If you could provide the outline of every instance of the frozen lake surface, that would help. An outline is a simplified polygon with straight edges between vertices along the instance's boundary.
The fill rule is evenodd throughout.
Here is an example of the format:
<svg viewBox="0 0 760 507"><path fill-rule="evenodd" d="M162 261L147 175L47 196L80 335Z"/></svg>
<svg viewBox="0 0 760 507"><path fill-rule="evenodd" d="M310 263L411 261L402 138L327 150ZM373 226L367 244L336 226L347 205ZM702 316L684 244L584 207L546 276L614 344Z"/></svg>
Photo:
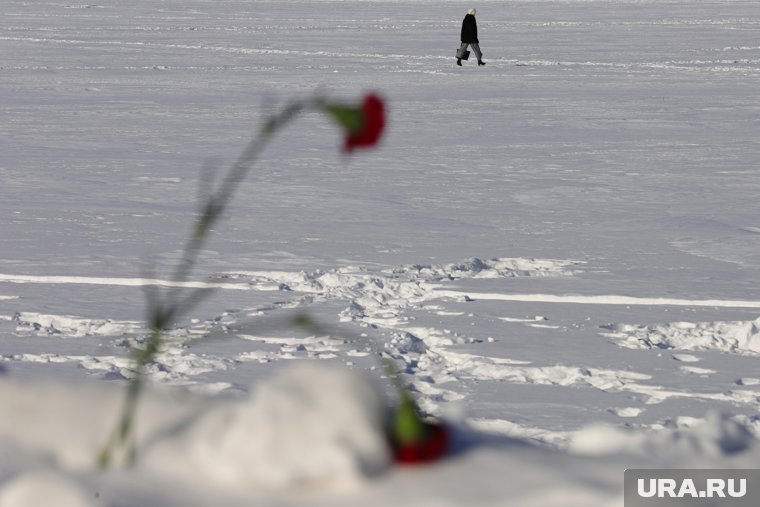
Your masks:
<svg viewBox="0 0 760 507"><path fill-rule="evenodd" d="M204 169L230 166L267 114L288 101L318 92L352 102L371 89L388 101L388 130L380 148L345 157L337 128L318 114L307 114L274 141L239 190L228 215L203 253L194 279L219 290L171 332L171 343L151 375L157 385L183 386L233 402L293 362L306 359L379 375L368 340L374 340L401 366L424 411L459 425L536 444L533 468L580 492L562 504L536 482L505 484L498 478L517 473L522 459L474 452L426 476L418 494L397 473L357 493L377 505L450 497L455 505L499 505L504 498L523 498L522 505L616 505L625 459L618 459L597 488L560 471L562 462L591 476L611 467L605 457L577 464L578 454L599 454L596 442L662 467L657 448L694 430L696 444L669 465L758 466L760 426L760 141L760 4L754 1L479 1L477 18L486 67L454 65L460 25L468 5L449 1L107 1L96 4L4 0L0 20L0 368L2 382L75 384L88 378L118 390L130 376L128 346L145 335L145 277L164 283L190 229ZM23 433L28 421L54 410L51 391L41 389L39 412L20 412L0 435L3 447ZM306 336L282 323L304 309L333 331L330 337ZM23 459L0 467L3 484L43 467L30 449L22 446ZM465 482L485 469L485 498L468 488L436 493L432 485L451 475ZM102 498L95 505L128 505L141 502L122 486L135 478L127 473L107 481L117 500ZM62 462L63 489L96 484L99 477ZM188 505L182 494L148 485L142 492L157 505ZM7 385L9 400L26 397ZM617 440L603 432L631 431ZM70 408L87 404L72 394ZM589 430L601 422L617 429Z"/></svg>

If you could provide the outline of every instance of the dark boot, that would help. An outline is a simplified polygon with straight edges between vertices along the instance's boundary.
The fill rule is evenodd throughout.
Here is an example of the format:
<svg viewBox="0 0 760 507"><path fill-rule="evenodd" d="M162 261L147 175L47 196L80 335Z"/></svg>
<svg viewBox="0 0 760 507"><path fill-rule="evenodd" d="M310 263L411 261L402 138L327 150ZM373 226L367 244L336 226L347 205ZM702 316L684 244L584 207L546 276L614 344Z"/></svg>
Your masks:
<svg viewBox="0 0 760 507"><path fill-rule="evenodd" d="M480 60L478 60L478 64L479 66L483 66L487 64L484 61Z"/></svg>
<svg viewBox="0 0 760 507"><path fill-rule="evenodd" d="M457 58L457 64L458 66L462 66L461 59L462 58Z"/></svg>

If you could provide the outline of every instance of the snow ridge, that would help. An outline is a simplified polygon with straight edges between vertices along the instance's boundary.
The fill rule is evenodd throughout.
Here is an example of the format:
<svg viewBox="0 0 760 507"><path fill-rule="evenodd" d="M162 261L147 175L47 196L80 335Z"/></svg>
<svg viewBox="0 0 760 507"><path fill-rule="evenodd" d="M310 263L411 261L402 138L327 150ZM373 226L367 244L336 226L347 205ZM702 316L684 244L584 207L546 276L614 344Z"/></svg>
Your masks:
<svg viewBox="0 0 760 507"><path fill-rule="evenodd" d="M728 353L753 356L760 354L760 318L752 321L705 322L698 323L686 322L678 322L656 325L639 325L617 324L605 326L608 331L601 334L613 339L618 345L626 348L692 350L715 350Z"/></svg>

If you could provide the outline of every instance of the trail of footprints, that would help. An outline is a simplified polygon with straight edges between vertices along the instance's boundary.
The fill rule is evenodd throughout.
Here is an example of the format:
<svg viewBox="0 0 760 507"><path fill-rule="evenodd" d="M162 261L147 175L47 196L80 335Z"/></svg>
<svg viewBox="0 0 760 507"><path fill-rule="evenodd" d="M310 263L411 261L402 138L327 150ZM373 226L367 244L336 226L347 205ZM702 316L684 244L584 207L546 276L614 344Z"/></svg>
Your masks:
<svg viewBox="0 0 760 507"><path fill-rule="evenodd" d="M604 391L633 393L646 404L654 404L677 396L760 406L759 379L749 377L738 379L734 390L709 392L680 391L656 385L650 375L631 371L558 364L539 364L464 352L456 346L474 342L472 338L443 329L416 326L408 314L411 310L455 317L465 314L434 303L441 298L436 289L466 278L500 278L522 276L572 276L583 264L575 261L502 258L485 260L473 259L458 263L433 266L411 265L378 272L356 267L344 267L326 271L306 272L236 272L223 275L224 280L247 283L251 290L278 291L290 297L280 303L227 313L205 321L194 320L191 326L168 332L168 343L150 373L158 381L190 386L213 393L233 386L224 382L209 383L197 378L205 373L232 369L244 362L263 362L307 358L349 362L381 353L394 359L408 377L411 388L417 392L423 410L438 415L444 405L465 396L457 389L463 380L587 387ZM752 356L760 353L760 320L752 322L676 323L658 326L614 324L598 331L624 348L671 349L675 351L715 350ZM23 312L3 318L13 322L19 335L53 336L62 338L115 337L125 346L140 342L146 333L142 323ZM345 305L337 317L346 326L328 336L282 337L282 329L270 336L247 331L247 322L257 322L257 318L336 301ZM3 362L74 362L97 375L124 379L133 375L126 356L49 354L5 354ZM255 344L251 349L229 357L190 353L186 348L187 342L219 330ZM677 352L674 356L684 374L710 375L713 371L696 365L697 356ZM503 316L504 321L519 322L527 326L553 329L542 317L521 320ZM619 408L620 417L636 417L643 409Z"/></svg>

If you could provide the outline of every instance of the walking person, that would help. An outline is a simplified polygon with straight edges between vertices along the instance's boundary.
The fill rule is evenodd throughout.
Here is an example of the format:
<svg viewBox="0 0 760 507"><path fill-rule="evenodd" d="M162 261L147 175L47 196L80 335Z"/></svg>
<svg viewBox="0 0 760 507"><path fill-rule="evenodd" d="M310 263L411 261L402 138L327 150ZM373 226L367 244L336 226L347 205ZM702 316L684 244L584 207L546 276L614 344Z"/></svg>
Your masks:
<svg viewBox="0 0 760 507"><path fill-rule="evenodd" d="M471 46L477 58L479 67L486 64L482 59L482 54L479 45L479 41L477 35L477 26L475 16L476 12L476 8L470 8L462 23L461 36L461 46L457 54L457 65L461 66L462 65L461 61L466 51L468 46Z"/></svg>

